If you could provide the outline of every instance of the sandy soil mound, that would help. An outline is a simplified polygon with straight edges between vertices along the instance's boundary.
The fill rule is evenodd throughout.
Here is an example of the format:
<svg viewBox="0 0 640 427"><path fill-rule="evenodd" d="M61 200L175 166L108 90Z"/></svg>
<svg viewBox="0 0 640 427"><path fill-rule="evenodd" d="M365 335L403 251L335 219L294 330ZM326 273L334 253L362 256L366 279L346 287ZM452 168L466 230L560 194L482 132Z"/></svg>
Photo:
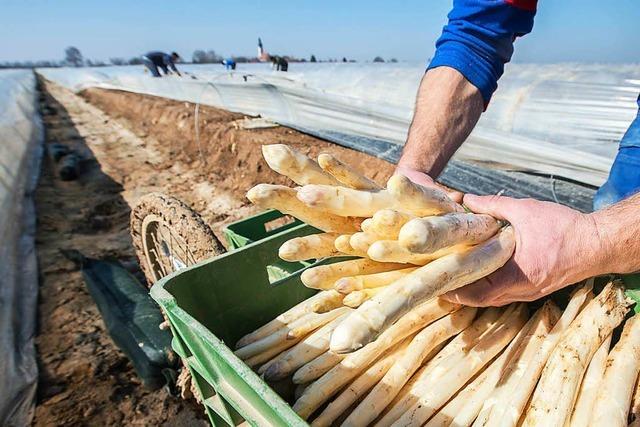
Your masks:
<svg viewBox="0 0 640 427"><path fill-rule="evenodd" d="M150 392L143 389L128 361L112 342L75 266L61 255L60 249L76 249L91 257L117 259L140 276L128 229L130 209L142 195L155 191L171 194L197 210L218 235L225 224L256 212L244 197L245 190L259 182L287 182L267 169L261 157L260 145L266 143L286 143L314 156L321 151L331 152L350 164L357 165L370 177L383 183L393 169L389 163L283 128L248 130L237 129L234 122L244 116L210 108L201 109L202 158L194 137L193 105L148 96L92 89L82 93L85 100L58 86L47 82L43 109L48 144L57 142L75 149L82 156L80 180L64 182L58 178L52 160L45 159L36 198L38 213L37 247L42 278L39 306L39 330L37 340L41 376L35 419L35 425L197 425L203 422L202 409L193 402L172 397L164 390Z"/></svg>
<svg viewBox="0 0 640 427"><path fill-rule="evenodd" d="M237 122L245 116L208 107L201 106L199 113L199 129L200 145L197 144L194 114L194 104L172 101L167 99L124 92L98 89L88 89L81 94L86 100L104 110L113 117L126 120L127 126L139 135L152 137L168 148L168 163L177 158L190 164L192 169L207 174L210 181L241 199L250 187L261 182L292 184L285 178L276 174L267 167L262 157L260 148L262 144L285 143L315 158L321 151L334 154L347 163L356 166L372 179L384 184L394 168L388 162L308 136L284 127L248 130L238 129Z"/></svg>

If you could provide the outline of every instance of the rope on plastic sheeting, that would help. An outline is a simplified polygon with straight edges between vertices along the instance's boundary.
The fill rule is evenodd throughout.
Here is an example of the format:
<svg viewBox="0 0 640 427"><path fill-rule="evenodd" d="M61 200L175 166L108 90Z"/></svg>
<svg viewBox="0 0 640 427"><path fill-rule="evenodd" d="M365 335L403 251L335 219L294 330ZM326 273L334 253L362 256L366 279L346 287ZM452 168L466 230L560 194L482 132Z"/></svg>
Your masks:
<svg viewBox="0 0 640 427"><path fill-rule="evenodd" d="M194 119L195 135L200 157L205 166L207 163L204 155L200 138L199 123L199 113L202 97L207 87L211 86L216 92L221 100L223 100L222 95L214 83L216 81L223 77L231 77L235 75L240 75L244 82L248 82L248 78L252 78L267 85L273 85L266 80L255 74L247 73L229 72L227 73L219 74L205 81L205 85L198 96L194 109Z"/></svg>
<svg viewBox="0 0 640 427"><path fill-rule="evenodd" d="M551 175L550 176L551 190L552 196L554 200L556 203L560 203L560 202L556 194L555 188L556 182L556 180L553 174Z"/></svg>

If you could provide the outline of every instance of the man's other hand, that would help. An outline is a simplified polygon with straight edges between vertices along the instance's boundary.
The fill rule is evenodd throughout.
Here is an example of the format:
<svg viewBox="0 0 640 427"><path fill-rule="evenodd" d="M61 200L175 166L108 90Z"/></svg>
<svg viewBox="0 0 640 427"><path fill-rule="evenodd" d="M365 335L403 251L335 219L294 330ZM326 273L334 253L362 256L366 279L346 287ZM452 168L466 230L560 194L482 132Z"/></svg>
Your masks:
<svg viewBox="0 0 640 427"><path fill-rule="evenodd" d="M396 169L395 174L399 174L405 176L415 183L426 187L439 189L443 191L453 200L458 203L462 203L463 193L452 189L451 189L436 182L428 175L422 172L402 166L398 166Z"/></svg>
<svg viewBox="0 0 640 427"><path fill-rule="evenodd" d="M464 203L472 212L488 214L511 223L516 233L516 247L514 255L502 268L477 282L448 293L443 297L447 300L473 306L500 306L516 301L532 301L551 293L561 288L598 274L595 255L602 252L598 229L592 217L558 204L527 199L515 199L497 196L478 196L467 194L464 198Z"/></svg>

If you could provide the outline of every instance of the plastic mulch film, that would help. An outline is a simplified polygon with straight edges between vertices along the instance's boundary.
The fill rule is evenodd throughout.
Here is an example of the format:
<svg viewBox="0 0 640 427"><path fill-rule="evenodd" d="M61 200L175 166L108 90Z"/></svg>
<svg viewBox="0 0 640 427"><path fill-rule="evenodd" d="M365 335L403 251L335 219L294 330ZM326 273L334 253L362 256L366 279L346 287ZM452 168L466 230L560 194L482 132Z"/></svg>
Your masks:
<svg viewBox="0 0 640 427"><path fill-rule="evenodd" d="M402 146L410 122L417 87L424 70L423 64L400 63L396 64L291 64L289 73L271 71L267 64L239 64L237 71L227 72L219 65L179 65L185 77L152 78L139 66L74 69L39 69L45 77L76 91L89 87L118 89L210 105L316 130L379 139ZM606 178L620 139L637 111L636 99L640 90L640 65L602 64L509 64L489 107L469 139L456 154L457 159L499 164L510 169L560 176L593 185L601 185Z"/></svg>
<svg viewBox="0 0 640 427"><path fill-rule="evenodd" d="M38 284L37 264L34 243L36 218L33 197L37 181L42 153L43 130L37 109L36 78L31 70L0 70L0 347L2 354L0 361L0 389L2 393L0 404L0 426L22 426L31 424L38 375L34 342L36 319Z"/></svg>

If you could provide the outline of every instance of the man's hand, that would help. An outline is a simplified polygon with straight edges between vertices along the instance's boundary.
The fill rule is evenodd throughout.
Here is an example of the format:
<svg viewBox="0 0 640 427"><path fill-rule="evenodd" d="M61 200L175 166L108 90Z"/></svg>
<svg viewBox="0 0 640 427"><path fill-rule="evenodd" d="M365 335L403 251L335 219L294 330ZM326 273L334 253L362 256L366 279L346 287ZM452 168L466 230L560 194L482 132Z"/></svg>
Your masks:
<svg viewBox="0 0 640 427"><path fill-rule="evenodd" d="M463 193L460 192L439 184L427 174L419 171L398 165L394 174L399 174L405 176L415 183L430 188L436 188L445 192L453 200L458 203L462 203Z"/></svg>
<svg viewBox="0 0 640 427"><path fill-rule="evenodd" d="M513 257L500 269L483 279L472 284L446 294L444 298L451 301L473 306L500 306L516 301L532 301L568 285L575 283L600 273L602 254L608 251L603 247L595 220L590 216L558 204L527 199L517 199L495 196L477 196L468 194L464 198L465 205L474 212L488 214L511 223L516 233L516 248Z"/></svg>

